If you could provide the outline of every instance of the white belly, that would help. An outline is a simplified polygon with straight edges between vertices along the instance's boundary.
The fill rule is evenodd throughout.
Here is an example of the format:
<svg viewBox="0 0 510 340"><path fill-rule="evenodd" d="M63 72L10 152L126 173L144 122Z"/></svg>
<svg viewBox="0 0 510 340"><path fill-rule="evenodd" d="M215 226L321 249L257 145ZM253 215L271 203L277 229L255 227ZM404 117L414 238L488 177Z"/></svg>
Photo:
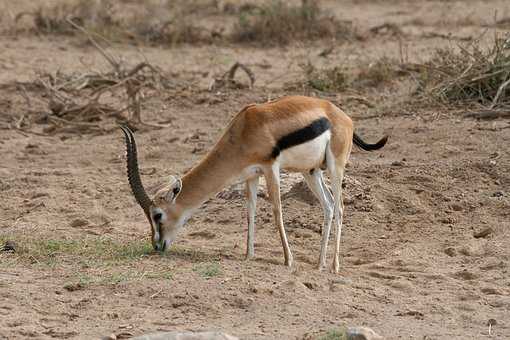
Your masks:
<svg viewBox="0 0 510 340"><path fill-rule="evenodd" d="M283 150L275 161L279 162L281 169L285 169L298 171L305 170L310 170L321 166L325 158L326 147L330 141L331 133L329 129L319 136L305 143Z"/></svg>

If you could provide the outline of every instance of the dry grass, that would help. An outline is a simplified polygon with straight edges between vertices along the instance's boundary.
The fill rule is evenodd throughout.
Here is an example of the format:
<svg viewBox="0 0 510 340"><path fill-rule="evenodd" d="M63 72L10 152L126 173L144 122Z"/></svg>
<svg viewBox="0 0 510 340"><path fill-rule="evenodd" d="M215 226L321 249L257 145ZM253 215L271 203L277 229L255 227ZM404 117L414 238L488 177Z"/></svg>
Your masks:
<svg viewBox="0 0 510 340"><path fill-rule="evenodd" d="M239 19L232 32L232 41L237 42L246 43L287 44L295 40L306 40L331 38L336 39L348 37L352 36L352 27L340 21L334 17L325 15L315 0L302 0L300 6L292 6L282 1L277 1L271 2L267 5L253 9L250 13L243 12L239 15Z"/></svg>
<svg viewBox="0 0 510 340"><path fill-rule="evenodd" d="M340 66L336 66L332 68L326 68L320 69L309 63L302 66L305 78L304 83L305 87L323 92L337 92L346 90L349 86L350 81L349 76L344 68Z"/></svg>
<svg viewBox="0 0 510 340"><path fill-rule="evenodd" d="M132 241L120 243L112 239L104 237L88 237L80 239L37 239L29 240L12 235L2 235L0 238L0 244L4 244L7 240L14 241L18 246L14 255L16 259L26 263L54 266L69 263L80 263L84 261L89 265L96 264L102 265L110 263L111 264L133 261L149 255L154 252L149 242L141 241Z"/></svg>
<svg viewBox="0 0 510 340"><path fill-rule="evenodd" d="M207 14L217 7L214 1L194 1L188 6L177 6L173 1L148 1L140 3L125 1L120 2L108 1L99 1L77 0L79 1L61 3L48 7L40 7L33 12L24 12L17 15L16 21L20 26L27 17L32 17L32 22L29 30L39 34L68 35L73 35L78 32L68 23L69 19L92 33L104 37L110 41L117 42L133 41L165 45L172 45L184 43L212 43L214 34L193 24L189 17L191 15L188 8L194 8Z"/></svg>
<svg viewBox="0 0 510 340"><path fill-rule="evenodd" d="M325 334L319 338L317 339L320 340L347 340L348 338L347 334L345 329L334 329L330 330Z"/></svg>
<svg viewBox="0 0 510 340"><path fill-rule="evenodd" d="M113 42L135 42L169 46L180 44L205 44L225 42L229 41L242 43L251 42L271 44L286 44L296 40L328 39L343 39L353 37L352 25L325 14L315 0L303 0L299 6L290 5L282 0L268 2L264 5L226 3L222 5L216 0L196 0L184 3L165 1L148 0L143 2L121 1L98 1L77 0L58 3L53 6L39 7L36 11L19 13L16 18L15 32L27 30L38 34L73 35L78 32L68 23L69 19L94 34L100 35ZM200 23L205 17L219 15L237 15L237 22L233 27L231 32L224 32L226 26L214 29Z"/></svg>
<svg viewBox="0 0 510 340"><path fill-rule="evenodd" d="M393 59L386 57L382 57L374 62L360 68L360 70L353 82L353 86L357 88L374 87L379 87L391 83L395 79L405 74L402 70L400 63Z"/></svg>
<svg viewBox="0 0 510 340"><path fill-rule="evenodd" d="M489 48L483 48L479 42L474 42L466 47L438 49L432 59L421 67L419 92L422 96L432 98L443 103L454 104L465 104L476 103L491 109L495 108L510 107L510 42L509 38L496 37Z"/></svg>
<svg viewBox="0 0 510 340"><path fill-rule="evenodd" d="M303 79L297 83L299 87L310 90L316 90L322 92L341 92L351 89L362 91L371 88L376 88L390 84L396 79L405 74L400 65L397 61L386 57L384 57L365 65L361 65L355 69L350 69L341 65L334 66L329 68L318 68L309 62L302 65L303 75Z"/></svg>

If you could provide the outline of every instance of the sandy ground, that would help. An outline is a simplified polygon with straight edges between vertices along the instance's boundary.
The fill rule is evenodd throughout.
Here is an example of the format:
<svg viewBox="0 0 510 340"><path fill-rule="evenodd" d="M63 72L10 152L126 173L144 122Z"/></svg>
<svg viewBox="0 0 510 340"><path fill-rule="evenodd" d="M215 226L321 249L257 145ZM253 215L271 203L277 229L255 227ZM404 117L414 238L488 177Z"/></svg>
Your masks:
<svg viewBox="0 0 510 340"><path fill-rule="evenodd" d="M14 253L0 252L0 339L95 339L112 333L122 338L161 330L223 330L244 339L311 339L337 327L357 325L369 326L388 339L510 339L510 169L508 120L480 121L464 118L456 110L403 107L377 116L377 109L346 101L345 93L331 97L336 103L346 103L345 111L354 117L356 130L370 142L389 132L391 141L379 152L370 153L354 150L348 167L344 198L346 206L340 274L316 271L323 211L296 174L283 174L284 217L296 266L285 268L279 238L272 221L270 205L261 186L257 216L256 259L245 262L246 213L242 185L234 185L208 201L188 223L171 253L164 256L150 252L148 241L149 228L143 214L131 196L125 175L123 142L120 131L99 135L65 133L45 136L24 133L4 127L0 131L0 241L15 240L18 249ZM330 1L323 3L339 17L353 21L362 32L385 22L397 23L405 33L403 41L385 34L340 44L327 59L316 56L329 42L297 43L287 47L185 46L170 48L115 46L127 60L138 60L140 48L148 59L184 82L192 78L193 86L203 89L201 94L183 92L149 100L144 107L144 120L155 122L171 122L171 127L158 130L145 129L137 133L143 177L149 187L168 175L186 171L207 152L231 117L244 105L285 94L283 84L298 77L298 63L308 57L320 65L343 63L354 67L384 55L399 58L403 43L408 59L419 62L429 56L432 48L452 43L429 33L450 34L456 37L476 36L493 22L495 9L501 18L510 13L508 1ZM33 80L36 70L77 70L87 65L106 66L92 47L77 43L77 38L27 35L0 37L0 84ZM257 76L256 88L209 95L205 89L213 75L222 72L237 59L250 64ZM24 115L27 103L11 86L0 89L0 114L3 122ZM397 85L371 91L369 98L388 105L398 103L410 90ZM487 323L490 318L497 321L489 338ZM486 228L492 229L486 237L474 237ZM36 97L31 105L40 105Z"/></svg>

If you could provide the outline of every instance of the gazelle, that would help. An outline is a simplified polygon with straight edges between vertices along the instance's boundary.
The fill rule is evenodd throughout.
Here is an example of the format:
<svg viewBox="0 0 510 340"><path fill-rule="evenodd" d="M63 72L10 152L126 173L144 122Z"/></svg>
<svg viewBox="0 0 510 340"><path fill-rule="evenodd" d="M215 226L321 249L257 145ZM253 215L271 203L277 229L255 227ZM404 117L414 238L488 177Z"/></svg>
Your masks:
<svg viewBox="0 0 510 340"><path fill-rule="evenodd" d="M255 218L257 191L260 176L264 175L273 209L274 223L278 229L284 253L285 265L291 266L293 260L283 223L280 194L280 169L302 173L309 187L319 200L324 212L319 263L319 270L325 266L327 248L331 225L334 217L336 229L333 270L338 273L341 230L343 214L342 191L341 183L344 175L345 166L350 154L353 143L367 151L383 148L387 140L387 135L375 144L367 144L353 132L353 121L341 110L329 101L303 96L289 96L265 103L248 105L233 118L219 140L203 159L180 179L172 177L163 188L159 189L153 198L149 198L142 184L138 167L136 142L133 134L128 128L123 126L127 148L127 169L130 186L138 204L142 207L151 225L152 243L155 250L164 252L176 238L177 234L194 211L213 195L237 179L245 180L248 212L247 258L252 258L254 254ZM327 170L331 178L332 194L325 184L321 170Z"/></svg>

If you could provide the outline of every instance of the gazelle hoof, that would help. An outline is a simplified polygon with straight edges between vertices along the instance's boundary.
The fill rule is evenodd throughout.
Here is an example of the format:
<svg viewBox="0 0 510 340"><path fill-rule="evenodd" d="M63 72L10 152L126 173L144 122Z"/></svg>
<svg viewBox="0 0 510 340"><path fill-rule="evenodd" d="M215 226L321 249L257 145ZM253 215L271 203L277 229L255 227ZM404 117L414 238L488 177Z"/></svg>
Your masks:
<svg viewBox="0 0 510 340"><path fill-rule="evenodd" d="M292 267L293 263L293 261L292 257L285 259L284 264L286 265L284 266L291 267Z"/></svg>

